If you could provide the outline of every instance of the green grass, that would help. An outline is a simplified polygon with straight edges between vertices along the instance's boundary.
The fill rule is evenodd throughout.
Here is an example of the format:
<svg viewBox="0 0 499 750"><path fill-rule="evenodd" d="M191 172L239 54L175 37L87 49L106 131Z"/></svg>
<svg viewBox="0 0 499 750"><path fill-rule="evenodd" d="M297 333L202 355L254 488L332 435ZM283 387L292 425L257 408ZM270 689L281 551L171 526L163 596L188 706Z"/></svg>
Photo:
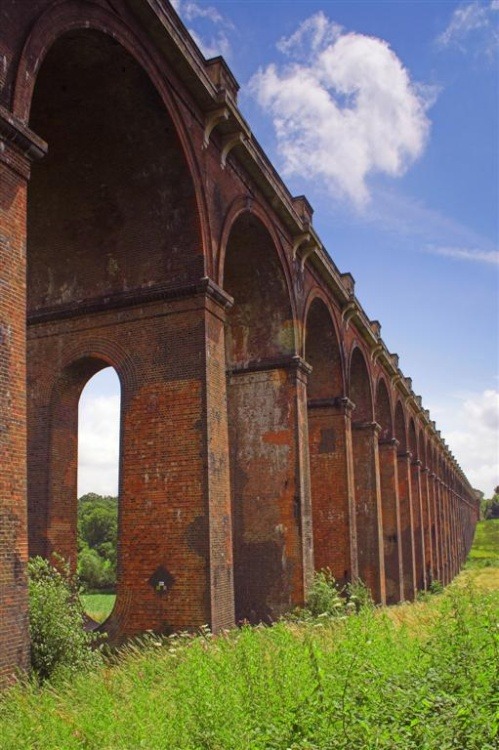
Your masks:
<svg viewBox="0 0 499 750"><path fill-rule="evenodd" d="M80 597L82 601L85 612L95 621L101 623L109 616L113 608L116 597L115 594L109 594L94 593L90 594L82 594Z"/></svg>
<svg viewBox="0 0 499 750"><path fill-rule="evenodd" d="M468 567L480 567L499 566L499 519L491 519L493 520L481 521L477 524L473 545L468 558Z"/></svg>
<svg viewBox="0 0 499 750"><path fill-rule="evenodd" d="M305 622L281 622L272 627L245 628L213 638L206 630L195 637L184 635L163 639L151 636L124 649L102 669L41 687L29 684L11 689L0 702L0 747L4 750L140 750L382 750L496 750L499 746L499 590L495 567L465 570L444 593L419 602L383 609L367 608L344 619L321 617Z"/></svg>

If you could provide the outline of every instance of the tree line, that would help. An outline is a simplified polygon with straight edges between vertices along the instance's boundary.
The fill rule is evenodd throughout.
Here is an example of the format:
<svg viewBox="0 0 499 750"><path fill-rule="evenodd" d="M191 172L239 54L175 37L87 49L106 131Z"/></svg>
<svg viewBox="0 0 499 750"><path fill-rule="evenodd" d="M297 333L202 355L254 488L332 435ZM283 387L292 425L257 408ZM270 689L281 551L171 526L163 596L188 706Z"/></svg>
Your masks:
<svg viewBox="0 0 499 750"><path fill-rule="evenodd" d="M118 497L104 496L94 493L87 493L78 499L78 562L77 571L82 587L88 591L106 591L113 592L116 586L117 570L118 507Z"/></svg>

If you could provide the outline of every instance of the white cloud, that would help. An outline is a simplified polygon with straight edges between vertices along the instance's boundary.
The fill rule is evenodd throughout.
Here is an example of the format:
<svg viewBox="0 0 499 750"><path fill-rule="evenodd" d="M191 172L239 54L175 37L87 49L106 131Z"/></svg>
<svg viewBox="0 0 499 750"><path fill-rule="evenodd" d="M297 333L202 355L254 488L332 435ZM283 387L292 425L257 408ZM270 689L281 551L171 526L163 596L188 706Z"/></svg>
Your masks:
<svg viewBox="0 0 499 750"><path fill-rule="evenodd" d="M483 492L488 498L499 483L499 390L487 389L480 393L469 394L450 405L436 409L439 423L446 423L447 427L443 432L445 439L472 485Z"/></svg>
<svg viewBox="0 0 499 750"><path fill-rule="evenodd" d="M233 24L216 9L212 6L202 5L190 0L173 0L172 4L175 10L185 22L189 23L198 21L202 23L202 27L188 28L190 34L204 55L207 59L221 55L227 58L231 57L231 45L227 34L227 30L233 30ZM215 33L207 30L206 23L219 27Z"/></svg>
<svg viewBox="0 0 499 750"><path fill-rule="evenodd" d="M499 265L499 250L483 251L476 248L442 247L436 247L431 245L426 248L429 253L458 260L462 260Z"/></svg>
<svg viewBox="0 0 499 750"><path fill-rule="evenodd" d="M89 492L95 492L104 495L117 495L118 490L119 462L120 397L120 395L102 396L97 396L84 391L80 399L79 410L78 449L79 456L78 475L78 497Z"/></svg>
<svg viewBox="0 0 499 750"><path fill-rule="evenodd" d="M496 13L499 13L499 4L497 0L487 3L477 1L463 4L454 10L447 28L437 38L437 45L443 48L456 47L462 52L466 52L470 45L474 43L473 48L477 54L492 57L497 54L499 39L499 28Z"/></svg>
<svg viewBox="0 0 499 750"><path fill-rule="evenodd" d="M272 116L284 173L312 179L321 178L333 195L346 198L359 208L369 201L368 177L375 173L384 173L394 177L401 176L413 161L423 153L429 131L429 122L426 111L435 95L435 89L414 85L409 74L387 43L382 40L354 33L344 33L340 26L329 21L322 12L306 20L290 38L280 40L279 49L294 59L282 67L272 64L257 73L250 81L250 90L260 104Z"/></svg>

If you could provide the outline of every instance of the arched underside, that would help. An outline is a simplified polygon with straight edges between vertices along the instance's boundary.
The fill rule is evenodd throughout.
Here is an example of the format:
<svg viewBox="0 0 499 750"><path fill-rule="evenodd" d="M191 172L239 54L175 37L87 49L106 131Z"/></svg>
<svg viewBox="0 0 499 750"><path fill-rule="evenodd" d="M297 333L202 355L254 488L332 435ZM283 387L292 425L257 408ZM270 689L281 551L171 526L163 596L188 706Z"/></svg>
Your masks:
<svg viewBox="0 0 499 750"><path fill-rule="evenodd" d="M30 312L61 305L77 304L92 299L147 290L154 286L179 284L203 276L203 263L193 183L173 124L157 92L139 65L115 40L97 31L82 30L69 32L60 37L49 51L38 74L31 108L30 127L49 143L49 153L45 159L34 166L29 188L28 228L28 295Z"/></svg>
<svg viewBox="0 0 499 750"><path fill-rule="evenodd" d="M375 404L375 420L380 427L379 440L379 465L383 534L383 541L386 587L386 599L389 604L395 603L403 599L403 593L402 578L403 580L400 511L397 463L397 442L393 437L393 428L391 406L387 386L382 378L378 383Z"/></svg>
<svg viewBox="0 0 499 750"><path fill-rule="evenodd" d="M213 316L209 335L222 344L218 360L215 342L210 357L198 354L206 350L207 311L203 305L185 305L185 289L204 275L201 235L193 181L172 120L151 81L134 59L112 38L95 30L68 31L53 44L42 64L34 90L30 126L49 143L49 157L35 167L29 190L28 221L28 321L30 528L33 550L57 551L74 560L76 537L76 480L77 398L85 382L99 368L111 363L122 376L122 439L121 548L116 607L106 626L113 641L146 630L168 631L209 623L215 629L233 624L230 546L230 529L226 531L229 497L226 434L222 417L218 444L210 447L206 439L207 399L212 410L222 413L226 390L219 385L224 374L221 321ZM205 502L217 499L209 522ZM221 467L216 476L208 471L212 460ZM161 297L169 289L168 305Z"/></svg>
<svg viewBox="0 0 499 750"><path fill-rule="evenodd" d="M316 298L309 307L305 327L305 359L312 369L307 381L309 450L312 500L312 520L314 539L314 564L316 570L329 568L340 585L352 579L351 551L351 518L349 494L347 423L348 419L345 407L342 361L338 339L330 313L325 304L320 298Z"/></svg>
<svg viewBox="0 0 499 750"><path fill-rule="evenodd" d="M306 531L300 536L302 514L308 513L300 484L300 466L306 446L300 404L304 403L304 383L300 375L301 365L294 355L294 328L288 291L278 253L268 231L254 215L247 213L237 217L230 234L225 259L224 288L235 300L228 316L226 339L227 364L229 369L228 390L234 553L234 573L236 620L271 621L295 604L303 601L306 570L311 564L310 546ZM308 553L310 563L304 562Z"/></svg>
<svg viewBox="0 0 499 750"><path fill-rule="evenodd" d="M359 577L370 589L375 600L383 603L386 598L383 547L383 533L378 451L378 442L379 426L373 420L374 415L370 377L366 362L360 348L355 348L351 357L349 377L349 394L354 406L352 429L352 436L357 534L358 571Z"/></svg>

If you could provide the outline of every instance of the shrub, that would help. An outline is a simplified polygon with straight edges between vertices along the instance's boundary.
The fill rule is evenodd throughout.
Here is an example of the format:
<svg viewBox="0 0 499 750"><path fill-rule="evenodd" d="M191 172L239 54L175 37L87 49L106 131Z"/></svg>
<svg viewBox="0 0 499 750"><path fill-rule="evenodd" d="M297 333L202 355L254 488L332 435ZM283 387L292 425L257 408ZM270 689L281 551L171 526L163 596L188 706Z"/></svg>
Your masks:
<svg viewBox="0 0 499 750"><path fill-rule="evenodd" d="M333 575L329 569L324 569L315 573L313 581L306 604L306 607L312 616L316 617L322 615L337 616L345 614L345 600L342 595L342 591L338 586Z"/></svg>
<svg viewBox="0 0 499 750"><path fill-rule="evenodd" d="M60 560L56 560L56 568L43 558L35 557L28 562L28 575L30 612L31 663L35 676L42 682L57 675L61 675L91 668L101 663L100 651L92 650L96 635L84 631L84 616L75 579L70 573L67 564Z"/></svg>

